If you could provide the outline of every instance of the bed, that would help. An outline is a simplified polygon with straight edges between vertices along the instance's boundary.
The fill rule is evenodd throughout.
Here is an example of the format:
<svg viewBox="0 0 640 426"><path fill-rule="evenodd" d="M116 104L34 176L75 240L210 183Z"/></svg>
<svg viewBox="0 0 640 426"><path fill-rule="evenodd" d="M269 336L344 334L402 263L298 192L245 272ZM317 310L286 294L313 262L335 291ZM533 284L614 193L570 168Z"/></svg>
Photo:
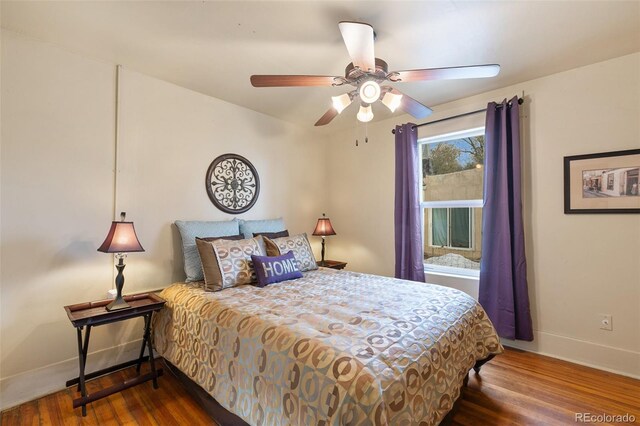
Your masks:
<svg viewBox="0 0 640 426"><path fill-rule="evenodd" d="M209 293L196 283L175 283L159 294L166 300L165 308L154 319L154 343L158 354L174 365L228 410L251 425L337 425L438 424L453 406L468 372L477 362L503 352L498 336L482 308L468 295L451 288L347 271L322 268L304 273L303 278L273 284L263 288L245 285Z"/></svg>

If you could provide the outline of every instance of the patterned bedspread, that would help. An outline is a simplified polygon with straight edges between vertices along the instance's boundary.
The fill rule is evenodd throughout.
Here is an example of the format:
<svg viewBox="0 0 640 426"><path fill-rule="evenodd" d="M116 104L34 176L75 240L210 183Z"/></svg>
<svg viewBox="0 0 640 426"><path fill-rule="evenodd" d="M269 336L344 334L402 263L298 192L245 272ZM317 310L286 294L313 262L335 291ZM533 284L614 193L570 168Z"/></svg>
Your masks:
<svg viewBox="0 0 640 426"><path fill-rule="evenodd" d="M463 379L475 361L503 351L493 327L482 308L470 296L450 288L383 277L321 268L304 274L304 278L275 284L262 288L246 285L211 293L194 284L176 283L160 293L167 302L165 307L154 319L154 343L159 354L178 367L208 392L223 406L253 425L434 425L441 421L459 395Z"/></svg>

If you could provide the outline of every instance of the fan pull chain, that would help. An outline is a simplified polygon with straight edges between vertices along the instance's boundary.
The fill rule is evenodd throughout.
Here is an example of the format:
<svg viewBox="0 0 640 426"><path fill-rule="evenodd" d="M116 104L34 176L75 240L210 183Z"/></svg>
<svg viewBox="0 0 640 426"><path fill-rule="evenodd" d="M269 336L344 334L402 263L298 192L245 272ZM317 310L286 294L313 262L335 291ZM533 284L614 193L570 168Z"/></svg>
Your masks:
<svg viewBox="0 0 640 426"><path fill-rule="evenodd" d="M364 124L365 130L365 143L368 143L368 123L366 123ZM359 140L357 136L357 135L359 128L359 123L357 123L356 130L356 135L355 146L358 147L359 145Z"/></svg>

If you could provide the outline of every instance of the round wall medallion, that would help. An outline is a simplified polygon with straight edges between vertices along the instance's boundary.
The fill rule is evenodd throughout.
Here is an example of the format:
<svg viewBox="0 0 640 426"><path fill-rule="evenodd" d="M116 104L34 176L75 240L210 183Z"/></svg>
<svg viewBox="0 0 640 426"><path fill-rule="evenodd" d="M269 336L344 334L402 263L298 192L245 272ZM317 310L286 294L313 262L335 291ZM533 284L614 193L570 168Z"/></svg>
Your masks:
<svg viewBox="0 0 640 426"><path fill-rule="evenodd" d="M239 214L247 211L256 203L259 193L260 187L259 176L254 166L245 158L236 154L225 154L216 158L210 165L207 171L206 178L206 187L208 196L214 205L219 209L227 213L234 214Z"/></svg>

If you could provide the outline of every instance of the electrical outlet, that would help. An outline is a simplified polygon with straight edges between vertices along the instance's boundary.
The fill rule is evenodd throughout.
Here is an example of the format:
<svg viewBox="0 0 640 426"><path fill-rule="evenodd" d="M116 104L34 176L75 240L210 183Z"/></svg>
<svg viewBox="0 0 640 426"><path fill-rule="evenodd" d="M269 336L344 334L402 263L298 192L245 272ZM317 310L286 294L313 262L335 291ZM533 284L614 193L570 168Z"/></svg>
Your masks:
<svg viewBox="0 0 640 426"><path fill-rule="evenodd" d="M612 317L612 315L608 314L599 314L600 320L600 329L604 330L611 331L613 330Z"/></svg>
<svg viewBox="0 0 640 426"><path fill-rule="evenodd" d="M115 299L115 298L117 294L117 290L116 289L112 289L107 292L107 298L111 299Z"/></svg>

